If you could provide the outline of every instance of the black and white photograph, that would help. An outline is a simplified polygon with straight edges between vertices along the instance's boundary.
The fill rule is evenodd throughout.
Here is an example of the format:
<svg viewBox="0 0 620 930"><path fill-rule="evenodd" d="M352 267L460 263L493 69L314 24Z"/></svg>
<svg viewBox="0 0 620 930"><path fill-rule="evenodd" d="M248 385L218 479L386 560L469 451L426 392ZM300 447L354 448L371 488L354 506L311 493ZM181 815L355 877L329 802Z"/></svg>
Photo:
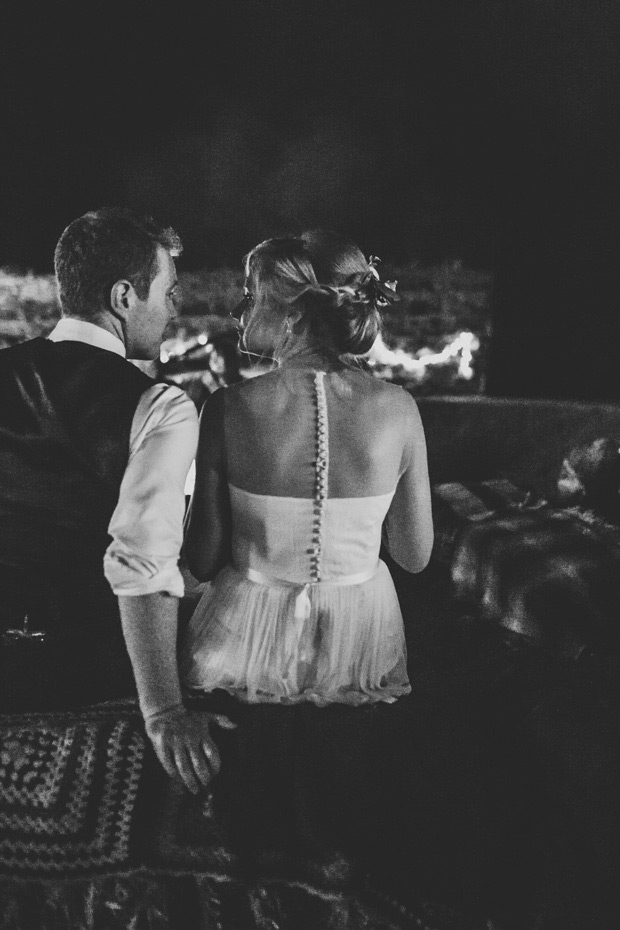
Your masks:
<svg viewBox="0 0 620 930"><path fill-rule="evenodd" d="M227 0L169 4L71 1L5 5L0 61L0 930L618 930L620 919L620 6L613 0L442 0Z"/></svg>

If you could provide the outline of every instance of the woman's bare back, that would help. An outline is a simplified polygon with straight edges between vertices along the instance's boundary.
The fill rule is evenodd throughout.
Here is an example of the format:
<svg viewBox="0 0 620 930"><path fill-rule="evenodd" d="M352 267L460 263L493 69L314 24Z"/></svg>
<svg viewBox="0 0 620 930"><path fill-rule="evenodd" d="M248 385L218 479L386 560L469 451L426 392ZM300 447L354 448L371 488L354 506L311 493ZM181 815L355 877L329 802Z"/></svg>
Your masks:
<svg viewBox="0 0 620 930"><path fill-rule="evenodd" d="M230 483L252 493L288 497L311 498L314 492L316 451L317 407L314 369L281 368L267 375L227 388L224 425L228 476ZM328 453L328 496L340 498L368 497L393 492L411 454L415 439L410 420L416 405L403 390L359 371L343 368L326 372L323 382L327 409Z"/></svg>

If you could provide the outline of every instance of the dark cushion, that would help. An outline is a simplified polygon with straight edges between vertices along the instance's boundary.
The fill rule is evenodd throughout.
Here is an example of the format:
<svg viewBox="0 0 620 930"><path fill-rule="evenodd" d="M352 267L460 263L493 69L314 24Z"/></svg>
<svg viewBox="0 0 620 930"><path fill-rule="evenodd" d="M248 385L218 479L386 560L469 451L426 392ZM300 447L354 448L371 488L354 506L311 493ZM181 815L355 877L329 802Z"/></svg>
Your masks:
<svg viewBox="0 0 620 930"><path fill-rule="evenodd" d="M620 641L618 617L620 605L620 529L591 512L577 508L554 508L528 490L519 488L504 478L480 482L452 482L434 486L433 495L436 539L434 550L434 559L450 568L453 598L478 612L487 619L528 637L554 652L577 654L584 643L594 647L617 649Z"/></svg>

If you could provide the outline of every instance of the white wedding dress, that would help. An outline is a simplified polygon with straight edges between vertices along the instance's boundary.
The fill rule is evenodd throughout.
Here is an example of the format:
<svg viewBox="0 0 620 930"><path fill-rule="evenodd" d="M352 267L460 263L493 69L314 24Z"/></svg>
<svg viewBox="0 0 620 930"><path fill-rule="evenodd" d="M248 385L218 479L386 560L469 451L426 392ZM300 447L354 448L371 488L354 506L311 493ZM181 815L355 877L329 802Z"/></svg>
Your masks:
<svg viewBox="0 0 620 930"><path fill-rule="evenodd" d="M329 498L329 433L322 371L315 374L316 435L315 493L313 498L284 497L251 493L229 484L233 526L232 539L233 561L205 589L191 620L181 656L181 673L186 688L202 691L222 689L247 702L295 703L305 701L320 705L332 703L357 704L392 700L411 691L407 676L403 622L391 575L379 556L382 524L395 492L369 497Z"/></svg>

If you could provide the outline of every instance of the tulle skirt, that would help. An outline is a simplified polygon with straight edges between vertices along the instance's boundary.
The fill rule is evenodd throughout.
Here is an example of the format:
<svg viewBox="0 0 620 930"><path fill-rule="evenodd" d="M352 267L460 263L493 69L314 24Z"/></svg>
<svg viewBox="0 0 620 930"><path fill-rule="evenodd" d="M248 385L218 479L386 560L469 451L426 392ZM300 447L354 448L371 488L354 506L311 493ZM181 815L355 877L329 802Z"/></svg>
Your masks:
<svg viewBox="0 0 620 930"><path fill-rule="evenodd" d="M187 690L209 692L220 688L246 702L291 704L308 701L320 706L335 703L354 705L390 701L411 691L406 670L406 651L402 616L391 575L382 561L376 574L369 580L354 585L318 584L309 587L309 614L300 621L294 614L299 587L253 582L229 565L206 587L190 621L180 656L181 676Z"/></svg>

